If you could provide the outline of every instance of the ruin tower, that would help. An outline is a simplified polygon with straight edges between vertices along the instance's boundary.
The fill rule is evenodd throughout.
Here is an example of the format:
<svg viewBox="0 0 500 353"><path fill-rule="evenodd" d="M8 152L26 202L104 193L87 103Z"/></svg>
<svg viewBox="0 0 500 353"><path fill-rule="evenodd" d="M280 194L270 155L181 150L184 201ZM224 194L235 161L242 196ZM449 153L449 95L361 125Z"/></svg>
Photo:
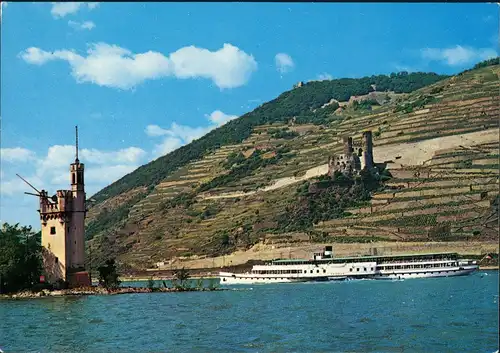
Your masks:
<svg viewBox="0 0 500 353"><path fill-rule="evenodd" d="M363 152L364 168L372 169L374 167L373 150L372 135L372 131L366 131L364 132L363 133Z"/></svg>
<svg viewBox="0 0 500 353"><path fill-rule="evenodd" d="M344 136L343 139L343 153L345 157L348 157L353 151L353 141L352 137Z"/></svg>
<svg viewBox="0 0 500 353"><path fill-rule="evenodd" d="M84 165L78 160L78 131L76 127L76 152L75 161L70 166L70 174L71 190L59 190L50 200L46 191L42 190L40 200L40 210L44 271L48 282L53 283L60 281L68 282L70 287L86 286L90 284L90 278L85 269L85 231L84 224L86 212L84 182Z"/></svg>

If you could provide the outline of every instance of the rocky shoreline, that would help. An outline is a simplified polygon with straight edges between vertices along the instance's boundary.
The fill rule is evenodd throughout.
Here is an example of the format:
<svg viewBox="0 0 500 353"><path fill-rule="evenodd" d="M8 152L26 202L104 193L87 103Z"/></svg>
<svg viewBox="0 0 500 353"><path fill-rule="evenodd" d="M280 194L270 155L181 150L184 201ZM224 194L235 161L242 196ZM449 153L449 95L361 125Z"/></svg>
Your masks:
<svg viewBox="0 0 500 353"><path fill-rule="evenodd" d="M87 287L85 288L57 290L42 290L37 292L29 291L24 291L16 293L0 295L0 299L25 299L36 298L51 297L74 296L101 295L135 294L138 293L158 293L162 292L165 293L178 292L211 291L220 291L226 289L220 288L155 288L133 287L122 287L115 289L108 289L101 287Z"/></svg>

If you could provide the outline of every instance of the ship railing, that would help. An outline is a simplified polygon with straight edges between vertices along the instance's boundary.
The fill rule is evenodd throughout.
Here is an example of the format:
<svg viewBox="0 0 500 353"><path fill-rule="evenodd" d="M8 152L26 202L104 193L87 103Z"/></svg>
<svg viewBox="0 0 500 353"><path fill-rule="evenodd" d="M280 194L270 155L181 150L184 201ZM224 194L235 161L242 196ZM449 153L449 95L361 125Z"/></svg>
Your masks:
<svg viewBox="0 0 500 353"><path fill-rule="evenodd" d="M432 260L434 259L417 260L402 262L398 262L396 261L392 262L388 261L378 262L379 267L380 266L387 265L393 265L419 263L417 264L426 263L441 263L454 262L461 261L456 259L445 258L443 259L438 259Z"/></svg>

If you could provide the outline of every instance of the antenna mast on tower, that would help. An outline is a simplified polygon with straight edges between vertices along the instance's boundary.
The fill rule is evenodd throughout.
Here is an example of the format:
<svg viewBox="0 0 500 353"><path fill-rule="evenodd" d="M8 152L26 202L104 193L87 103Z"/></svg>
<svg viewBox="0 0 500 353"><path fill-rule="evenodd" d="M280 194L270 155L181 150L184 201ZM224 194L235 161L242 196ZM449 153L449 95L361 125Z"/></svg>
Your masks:
<svg viewBox="0 0 500 353"><path fill-rule="evenodd" d="M76 138L76 157L75 161L78 163L79 162L78 155L78 126L75 126Z"/></svg>

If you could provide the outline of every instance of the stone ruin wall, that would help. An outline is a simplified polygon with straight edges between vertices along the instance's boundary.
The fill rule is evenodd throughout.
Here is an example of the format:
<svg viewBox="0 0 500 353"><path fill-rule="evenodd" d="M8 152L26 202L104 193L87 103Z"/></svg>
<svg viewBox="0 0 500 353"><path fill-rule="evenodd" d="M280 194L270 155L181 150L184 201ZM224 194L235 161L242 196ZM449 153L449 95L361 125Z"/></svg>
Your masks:
<svg viewBox="0 0 500 353"><path fill-rule="evenodd" d="M328 174L331 178L337 170L346 175L358 174L362 170L366 168L371 170L374 166L373 157L373 151L372 132L370 131L363 132L362 142L353 142L353 137L343 136L343 154L335 154L330 157L328 161Z"/></svg>

